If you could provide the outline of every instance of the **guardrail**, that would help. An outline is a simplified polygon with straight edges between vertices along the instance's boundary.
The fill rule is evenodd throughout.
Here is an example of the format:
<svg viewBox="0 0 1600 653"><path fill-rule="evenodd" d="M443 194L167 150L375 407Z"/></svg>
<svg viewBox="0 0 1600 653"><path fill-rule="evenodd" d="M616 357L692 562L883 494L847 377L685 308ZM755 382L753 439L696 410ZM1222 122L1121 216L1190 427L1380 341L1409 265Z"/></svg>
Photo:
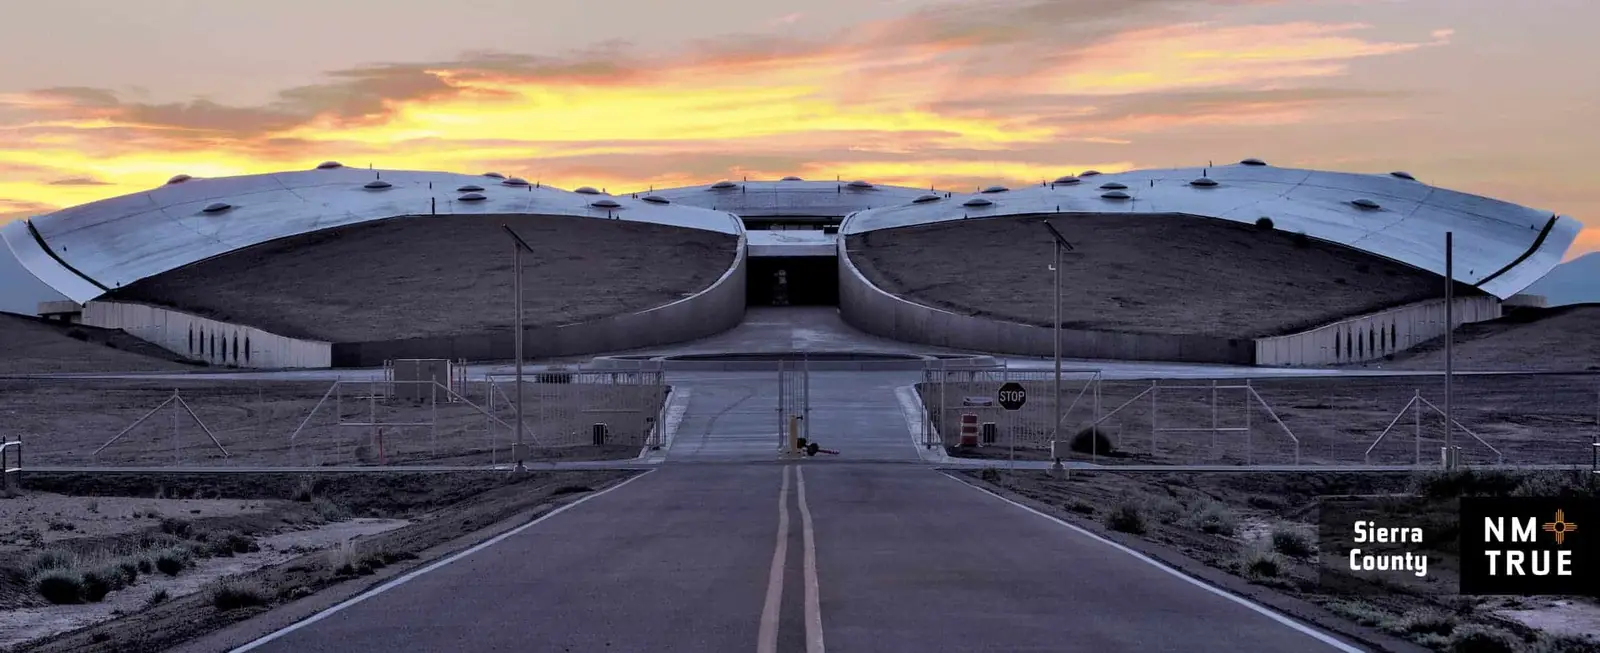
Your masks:
<svg viewBox="0 0 1600 653"><path fill-rule="evenodd" d="M14 441L8 440L0 443L0 490L9 492L14 489L20 489L23 469L22 452L23 441L19 439ZM14 456L10 454L11 450L15 450ZM15 463L10 461L14 457Z"/></svg>

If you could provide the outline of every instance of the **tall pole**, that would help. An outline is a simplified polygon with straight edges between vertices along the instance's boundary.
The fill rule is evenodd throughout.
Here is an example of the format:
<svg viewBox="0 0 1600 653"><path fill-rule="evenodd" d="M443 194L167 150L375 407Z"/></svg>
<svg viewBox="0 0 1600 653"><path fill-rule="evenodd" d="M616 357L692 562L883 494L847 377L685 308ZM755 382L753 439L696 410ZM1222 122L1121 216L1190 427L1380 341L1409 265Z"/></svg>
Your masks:
<svg viewBox="0 0 1600 653"><path fill-rule="evenodd" d="M1445 428L1445 451L1446 469L1455 469L1456 460L1453 442L1453 410L1452 401L1453 367L1453 331L1454 327L1453 294L1453 231L1445 233L1445 270L1446 274L1445 305L1446 332L1445 337L1445 392L1444 396Z"/></svg>
<svg viewBox="0 0 1600 653"><path fill-rule="evenodd" d="M1062 304L1061 289L1063 250L1073 250L1072 246L1050 221L1043 221L1044 225L1050 232L1055 244L1054 255L1054 325L1053 329L1054 371L1053 389L1051 402L1053 415L1052 434L1052 456L1054 459L1054 450L1060 440L1060 425L1064 417L1061 413L1061 346ZM1061 459L1056 458L1052 466L1052 471L1062 471Z"/></svg>
<svg viewBox="0 0 1600 653"><path fill-rule="evenodd" d="M1054 377L1052 399L1054 422L1052 429L1052 443L1060 441L1059 432L1062 417L1060 408L1062 363L1061 358L1061 339L1062 305L1061 288L1062 266L1062 244L1057 240L1054 249L1054 322L1053 336L1054 358Z"/></svg>
<svg viewBox="0 0 1600 653"><path fill-rule="evenodd" d="M526 249L531 250L523 240L508 226L502 226L514 241L513 262L513 286L515 309L515 333L514 337L515 373L515 442L513 448L513 455L516 471L526 471L526 449L524 444L523 393L524 339L525 338L523 296L522 251Z"/></svg>
<svg viewBox="0 0 1600 653"><path fill-rule="evenodd" d="M515 333L515 400L517 404L515 432L515 447L517 451L516 470L526 471L524 450L523 389L524 338L521 248L518 244L514 248L514 291L516 304Z"/></svg>

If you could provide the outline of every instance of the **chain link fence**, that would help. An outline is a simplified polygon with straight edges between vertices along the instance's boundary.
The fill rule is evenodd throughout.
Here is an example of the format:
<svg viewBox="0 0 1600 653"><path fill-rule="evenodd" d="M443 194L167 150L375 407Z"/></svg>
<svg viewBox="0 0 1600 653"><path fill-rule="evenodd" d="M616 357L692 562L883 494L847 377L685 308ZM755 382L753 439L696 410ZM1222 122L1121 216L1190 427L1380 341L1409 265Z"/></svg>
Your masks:
<svg viewBox="0 0 1600 653"><path fill-rule="evenodd" d="M1302 378L1171 380L1107 380L1097 371L1062 372L1059 429L1055 427L1051 371L928 370L917 389L926 410L922 436L928 445L948 447L955 455L982 458L1048 459L1053 438L1072 450L1069 458L1104 463L1247 465L1442 465L1447 436L1461 464L1511 464L1595 466L1600 448L1600 374L1524 374L1458 375L1453 381L1454 428L1445 433L1443 376L1357 376ZM1017 381L1028 391L1023 408L1008 412L994 401L1000 384ZM963 419L969 432L976 431L976 446L962 446Z"/></svg>
<svg viewBox="0 0 1600 653"><path fill-rule="evenodd" d="M75 379L0 379L0 428L28 442L29 466L227 466L246 467L425 464L472 465L508 463L515 437L515 381L499 376L448 380L327 381ZM525 436L535 458L632 458L644 447L658 443L667 390L660 372L569 371L556 374L528 374L523 390Z"/></svg>

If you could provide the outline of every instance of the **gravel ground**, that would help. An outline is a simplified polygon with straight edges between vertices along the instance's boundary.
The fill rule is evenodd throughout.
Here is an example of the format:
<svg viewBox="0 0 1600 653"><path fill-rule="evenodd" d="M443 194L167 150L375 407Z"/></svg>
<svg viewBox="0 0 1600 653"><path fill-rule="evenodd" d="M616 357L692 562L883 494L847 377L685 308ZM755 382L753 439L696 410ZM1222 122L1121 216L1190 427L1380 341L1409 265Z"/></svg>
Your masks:
<svg viewBox="0 0 1600 653"><path fill-rule="evenodd" d="M0 313L0 375L55 373L83 373L117 371L159 371L196 369L192 366L182 363L170 352L118 331L55 323L32 317Z"/></svg>
<svg viewBox="0 0 1600 653"><path fill-rule="evenodd" d="M113 298L173 307L223 321L252 325L285 336L343 342L358 342L511 330L511 244L501 225L511 226L536 250L524 258L525 313L528 326L569 324L653 308L706 288L726 271L736 254L736 237L713 232L633 222L549 216L456 216L401 218L327 230L266 243L136 282L112 294Z"/></svg>
<svg viewBox="0 0 1600 653"><path fill-rule="evenodd" d="M1416 411L1401 412L1416 391L1443 410L1443 379L1438 377L1263 378L1249 382L1261 399L1246 412L1244 381L1220 380L1215 423L1220 429L1250 429L1214 433L1209 380L1163 381L1164 390L1157 390L1158 426L1163 429L1186 428L1187 432L1162 431L1152 439L1151 395L1134 398L1150 388L1150 381L1105 381L1100 388L1101 416L1127 404L1100 427L1115 449L1115 457L1106 457L1104 447L1095 448L1098 462L1226 464L1294 463L1294 438L1298 438L1301 462L1408 464L1417 460L1438 462L1444 437L1442 413L1422 407L1419 447ZM1458 376L1453 391L1456 421L1489 444L1481 444L1460 428L1454 433L1466 462L1497 462L1491 446L1504 454L1505 462L1590 465L1594 440L1600 436L1600 374L1546 375ZM946 429L939 430L948 444L956 444L961 413L977 413L979 422L995 422L1000 431L996 446L959 454L988 458L1010 458L1010 435L1015 430L1019 459L1046 459L1051 435L1049 384L1042 380L1022 381L1028 391L1027 404L1013 413L997 407L962 407L963 397L994 397L1000 382L947 384L944 391ZM1079 394L1086 381L1064 382L1062 408L1072 407L1061 429L1064 439L1073 437L1093 422L1093 390ZM939 414L940 387L923 384L920 388L931 414ZM1366 458L1366 450L1398 415L1394 430Z"/></svg>
<svg viewBox="0 0 1600 653"><path fill-rule="evenodd" d="M515 420L509 399L512 383L503 383L492 402L486 398L484 382L469 383L459 402L368 401L369 384L317 382L226 381L202 379L175 381L64 379L0 380L0 419L10 434L24 438L28 463L42 465L311 465L432 463L470 465L508 462ZM632 458L638 454L665 398L666 386L613 384L529 384L525 390L526 422L535 460L559 458L563 460ZM94 456L93 452L173 396L176 389L185 406L171 403ZM600 421L610 428L606 447L592 447L591 425ZM192 410L229 453L226 457L184 407Z"/></svg>
<svg viewBox="0 0 1600 653"><path fill-rule="evenodd" d="M1065 215L1051 219L1076 248L1063 256L1063 320L1068 328L1128 332L1209 335L1236 338L1269 336L1298 331L1354 315L1439 296L1444 290L1439 276L1336 245L1310 241L1298 245L1293 234L1225 221L1179 216ZM886 291L944 310L1048 327L1053 311L1052 241L1038 217L969 220L887 230L849 237L851 257L869 280Z"/></svg>
<svg viewBox="0 0 1600 653"><path fill-rule="evenodd" d="M1456 367L1460 370L1577 370L1600 371L1600 305L1589 304L1543 309L1514 309L1499 320L1465 325L1458 330L1453 347ZM1445 364L1442 338L1422 345L1389 361L1372 363L1368 366L1392 369L1440 370Z"/></svg>

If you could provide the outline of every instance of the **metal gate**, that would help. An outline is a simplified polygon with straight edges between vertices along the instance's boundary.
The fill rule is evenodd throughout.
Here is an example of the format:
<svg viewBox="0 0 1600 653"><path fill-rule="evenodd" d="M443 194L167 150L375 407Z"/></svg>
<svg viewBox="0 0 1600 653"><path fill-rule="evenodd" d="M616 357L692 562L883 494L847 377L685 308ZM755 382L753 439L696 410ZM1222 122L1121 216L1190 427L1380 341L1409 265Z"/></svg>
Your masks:
<svg viewBox="0 0 1600 653"><path fill-rule="evenodd" d="M809 365L804 361L778 361L778 443L779 451L785 453L795 453L794 444L795 438L804 438L809 442Z"/></svg>

